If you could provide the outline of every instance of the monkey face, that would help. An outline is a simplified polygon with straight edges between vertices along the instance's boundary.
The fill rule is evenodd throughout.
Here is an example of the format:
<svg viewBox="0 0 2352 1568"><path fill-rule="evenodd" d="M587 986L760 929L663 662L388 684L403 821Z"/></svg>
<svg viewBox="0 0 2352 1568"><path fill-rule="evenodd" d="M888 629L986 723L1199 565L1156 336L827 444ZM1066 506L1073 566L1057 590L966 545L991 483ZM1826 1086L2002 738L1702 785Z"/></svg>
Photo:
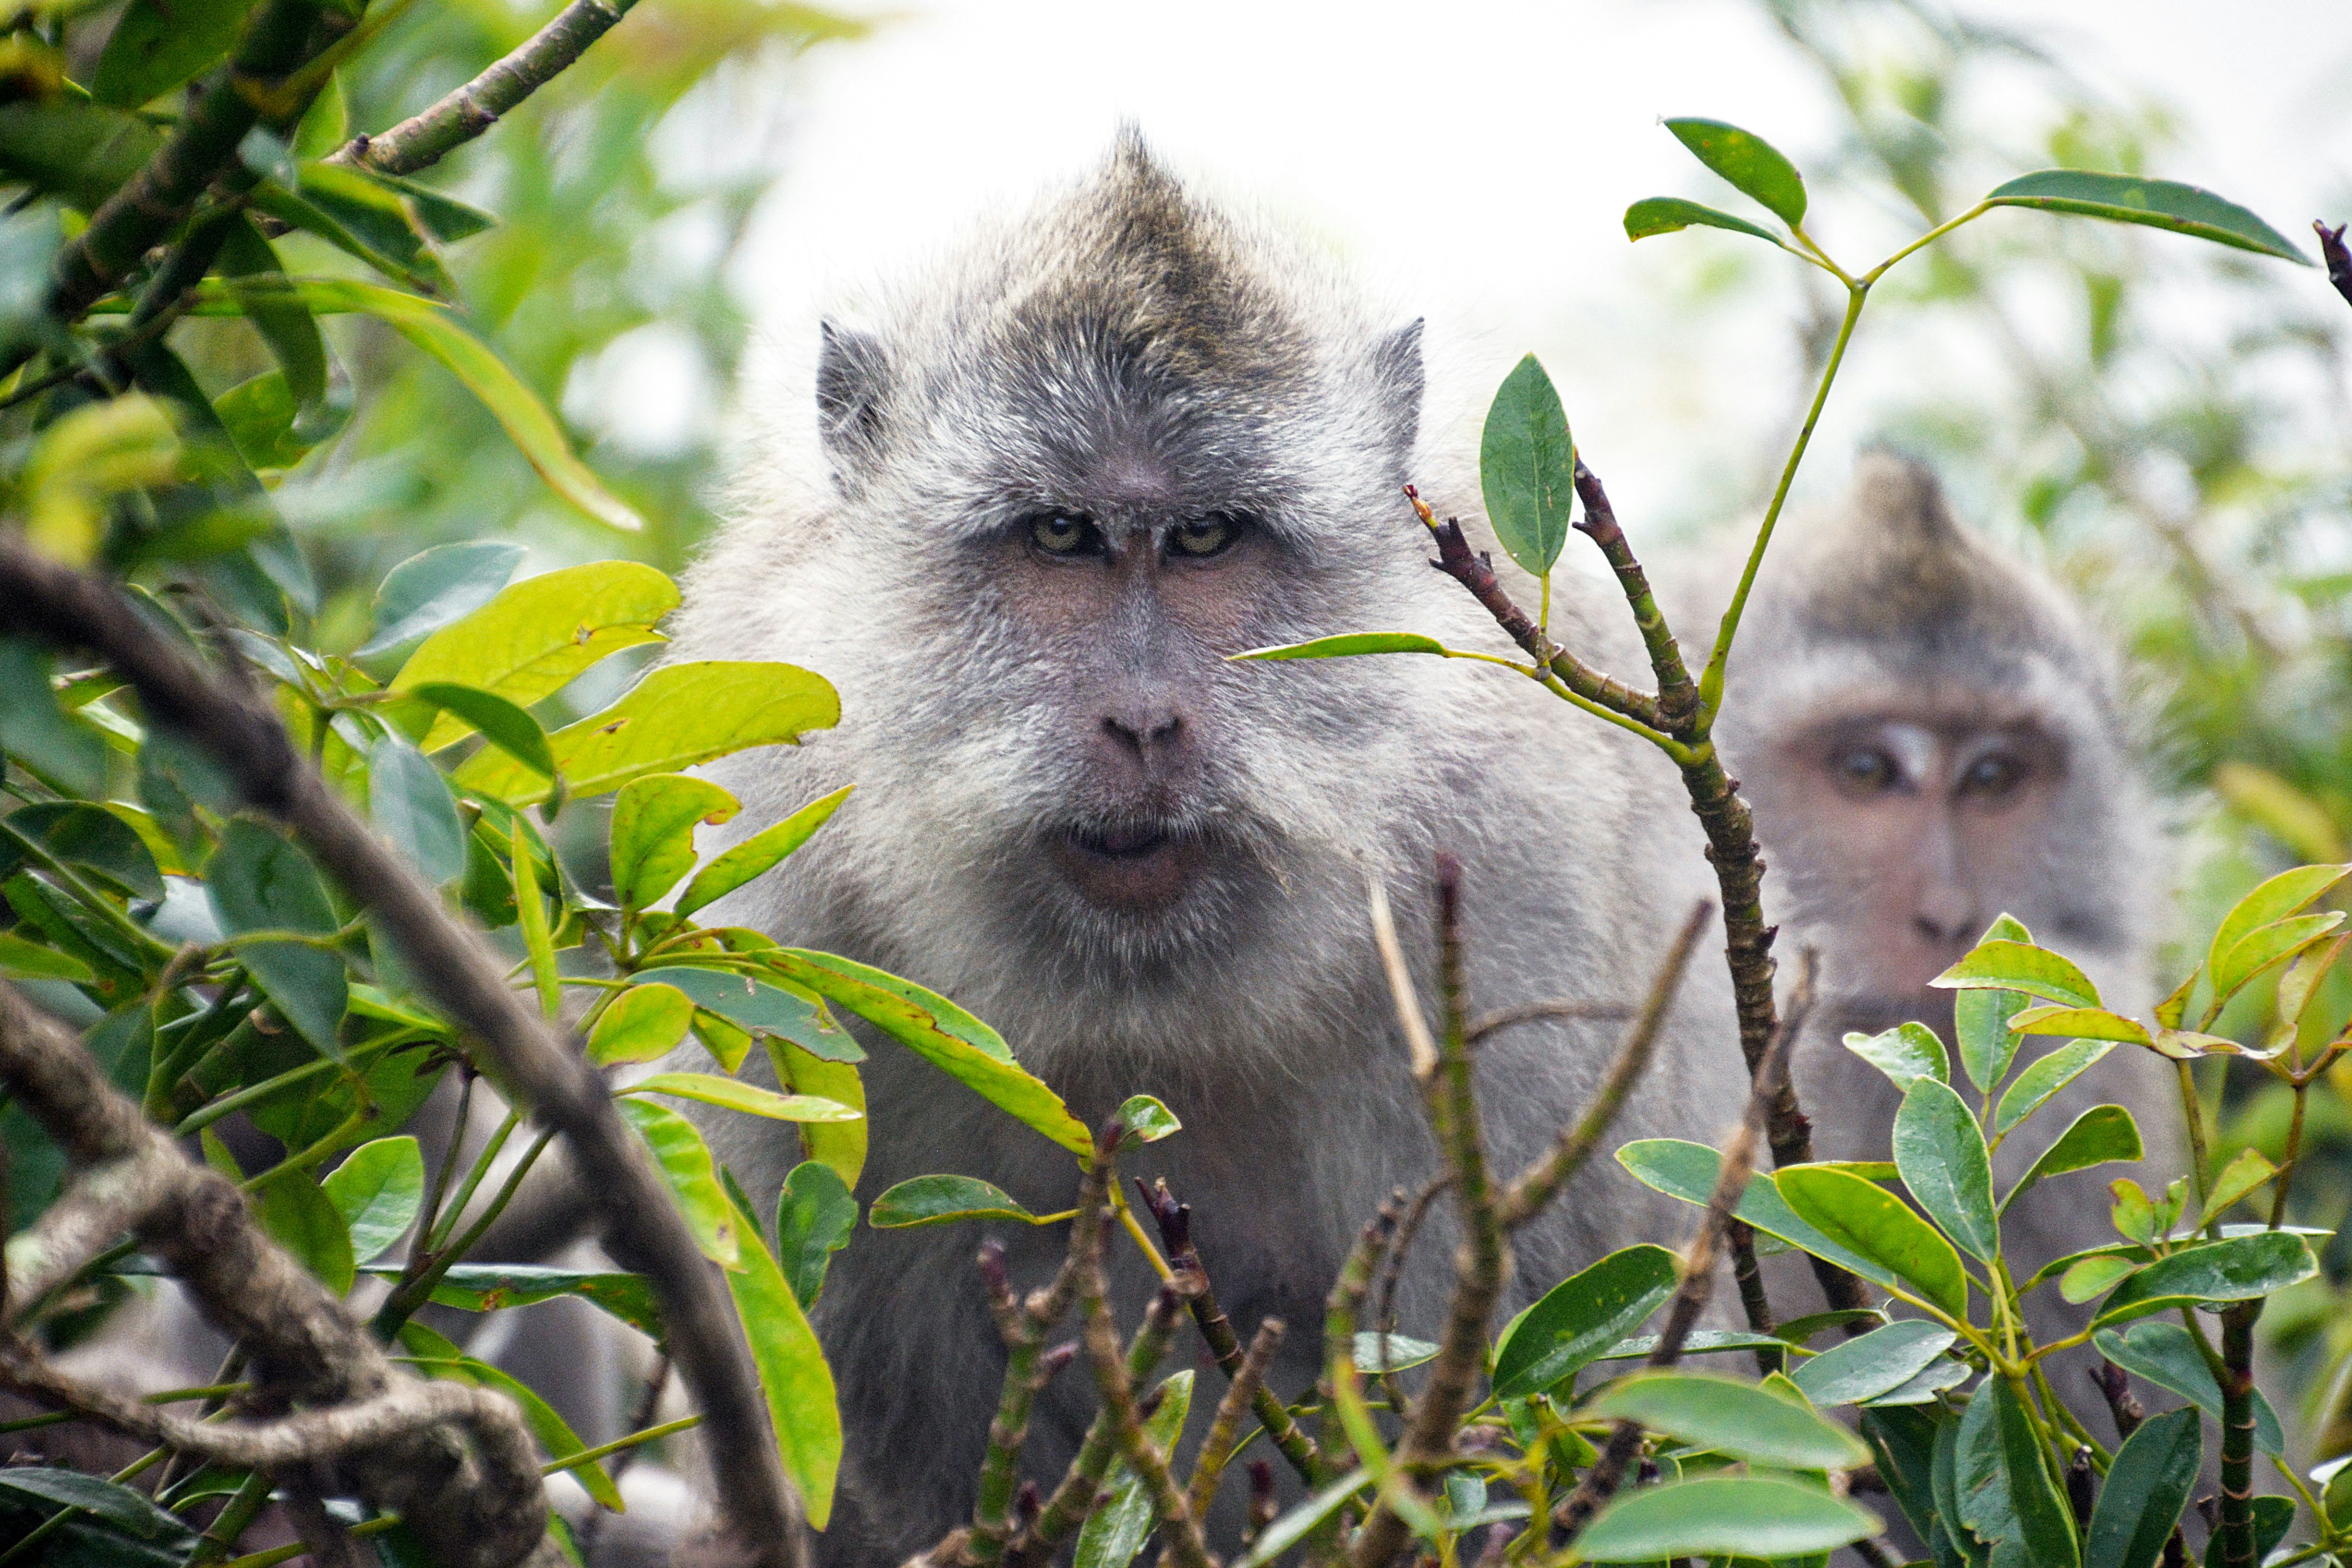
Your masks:
<svg viewBox="0 0 2352 1568"><path fill-rule="evenodd" d="M2043 848L2060 826L2053 818L2066 778L2063 747L2030 717L1999 722L1979 715L1919 715L1845 717L1810 727L1784 743L1771 778L1759 780L1759 808L1780 827L1781 865L1809 916L1845 927L1833 984L1857 1015L1853 1027L1879 1027L1916 1017L1940 1025L1950 1014L1949 996L1927 983L1972 946L1993 918L2006 909L2032 923L2051 879Z"/></svg>

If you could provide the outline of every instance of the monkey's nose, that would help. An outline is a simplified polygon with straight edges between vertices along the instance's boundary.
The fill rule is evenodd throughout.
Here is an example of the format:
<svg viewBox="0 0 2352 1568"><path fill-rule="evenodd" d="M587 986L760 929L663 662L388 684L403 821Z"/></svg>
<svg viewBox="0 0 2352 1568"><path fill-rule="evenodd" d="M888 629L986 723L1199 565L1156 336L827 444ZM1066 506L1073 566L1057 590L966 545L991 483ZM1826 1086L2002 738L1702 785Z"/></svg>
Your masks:
<svg viewBox="0 0 2352 1568"><path fill-rule="evenodd" d="M1921 891L1911 917L1919 935L1938 945L1965 942L1973 936L1979 925L1975 899L1967 888L1952 883L1932 884Z"/></svg>
<svg viewBox="0 0 2352 1568"><path fill-rule="evenodd" d="M1104 716L1103 731L1118 747L1139 761L1148 763L1176 749L1182 737L1182 717L1169 707L1132 707Z"/></svg>

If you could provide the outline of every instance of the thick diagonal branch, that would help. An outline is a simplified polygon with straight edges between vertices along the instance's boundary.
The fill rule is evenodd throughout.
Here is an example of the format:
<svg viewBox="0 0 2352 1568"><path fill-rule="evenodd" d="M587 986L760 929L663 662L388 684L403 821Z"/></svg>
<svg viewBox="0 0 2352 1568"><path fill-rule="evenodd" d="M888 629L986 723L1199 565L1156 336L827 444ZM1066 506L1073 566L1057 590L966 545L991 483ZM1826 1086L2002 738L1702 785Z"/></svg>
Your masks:
<svg viewBox="0 0 2352 1568"><path fill-rule="evenodd" d="M473 1037L503 1091L566 1138L609 1249L624 1268L647 1275L661 1305L670 1354L703 1414L721 1522L747 1562L800 1568L808 1555L800 1509L783 1476L766 1407L736 1315L718 1272L706 1263L643 1145L622 1122L604 1083L505 982L503 960L352 812L293 745L273 711L257 697L216 679L147 622L112 585L37 556L16 541L0 541L0 632L96 653L136 690L149 722L179 732L216 759L247 803L284 821L394 942L422 992L449 1021Z"/></svg>
<svg viewBox="0 0 2352 1568"><path fill-rule="evenodd" d="M371 1503L402 1512L436 1558L457 1568L507 1568L529 1556L545 1535L546 1504L530 1440L514 1408L499 1397L468 1388L425 1384L398 1373L362 1323L255 1225L243 1195L225 1176L191 1161L107 1080L70 1031L0 983L0 1081L76 1165L76 1175L40 1222L15 1241L10 1260L24 1287L15 1300L27 1305L122 1232L131 1231L175 1270L214 1323L245 1348L258 1391L310 1408L275 1422L208 1424L81 1384L51 1368L11 1326L0 1337L0 1381L55 1406L92 1415L123 1431L228 1464L304 1475L312 1464L333 1464ZM456 1439L453 1422L474 1435L471 1449Z"/></svg>

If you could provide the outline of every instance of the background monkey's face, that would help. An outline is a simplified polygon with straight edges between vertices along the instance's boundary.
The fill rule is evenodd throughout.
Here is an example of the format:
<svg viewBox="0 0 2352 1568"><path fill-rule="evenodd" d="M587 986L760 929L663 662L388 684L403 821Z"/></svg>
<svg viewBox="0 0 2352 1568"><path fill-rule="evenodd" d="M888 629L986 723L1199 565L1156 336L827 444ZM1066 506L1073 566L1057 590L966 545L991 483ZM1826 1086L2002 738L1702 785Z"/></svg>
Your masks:
<svg viewBox="0 0 2352 1568"><path fill-rule="evenodd" d="M2063 745L2030 716L2000 720L1979 712L1938 713L1924 703L1906 710L1857 714L1803 727L1780 743L1769 785L1775 821L1793 825L1776 864L1794 877L1807 904L1833 909L1847 930L1838 988L1847 997L1855 1027L1884 1027L1916 1017L1942 1027L1951 1013L1950 995L1927 984L1974 945L1993 918L2007 910L2032 921L2051 878L2045 847L2059 826L2053 818L2066 783L2067 758Z"/></svg>

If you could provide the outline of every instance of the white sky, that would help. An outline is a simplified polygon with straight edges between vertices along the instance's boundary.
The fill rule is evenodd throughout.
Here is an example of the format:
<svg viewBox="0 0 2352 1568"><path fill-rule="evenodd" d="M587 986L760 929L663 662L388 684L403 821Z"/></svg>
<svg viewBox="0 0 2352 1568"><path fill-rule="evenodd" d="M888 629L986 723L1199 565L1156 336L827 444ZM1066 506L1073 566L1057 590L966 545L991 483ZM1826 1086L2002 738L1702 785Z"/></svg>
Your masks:
<svg viewBox="0 0 2352 1568"><path fill-rule="evenodd" d="M915 0L864 43L817 50L785 73L781 182L763 206L735 275L771 337L797 338L825 302L954 235L969 215L1084 170L1130 118L1177 168L1210 185L1269 200L1342 248L1410 315L1464 329L1497 370L1533 347L1561 382L1579 436L1631 517L1691 505L1690 465L1746 472L1766 458L1786 411L1796 262L1761 256L1790 274L1778 315L1696 319L1667 309L1654 279L1749 242L1696 231L1628 246L1618 223L1630 201L1669 193L1743 207L1655 123L1662 115L1699 113L1748 126L1803 162L1832 129L1823 90L1753 5L1738 0L1502 0L1454 5L1213 0L1152 5L1079 0ZM2312 215L2352 203L2352 4L2343 0L1962 0L1965 15L2028 29L2078 71L2126 102L2150 96L2182 111L2186 151L2153 172L2213 186L2305 242ZM1869 213L1816 204L1817 238L1865 266L1895 233ZM1827 485L1859 433L1832 420L1822 434ZM706 124L698 140L751 141L753 128ZM1860 421L1873 371L1863 363L1846 418ZM2048 223L2035 214L2001 214L1988 222ZM630 376L642 409L652 383Z"/></svg>

